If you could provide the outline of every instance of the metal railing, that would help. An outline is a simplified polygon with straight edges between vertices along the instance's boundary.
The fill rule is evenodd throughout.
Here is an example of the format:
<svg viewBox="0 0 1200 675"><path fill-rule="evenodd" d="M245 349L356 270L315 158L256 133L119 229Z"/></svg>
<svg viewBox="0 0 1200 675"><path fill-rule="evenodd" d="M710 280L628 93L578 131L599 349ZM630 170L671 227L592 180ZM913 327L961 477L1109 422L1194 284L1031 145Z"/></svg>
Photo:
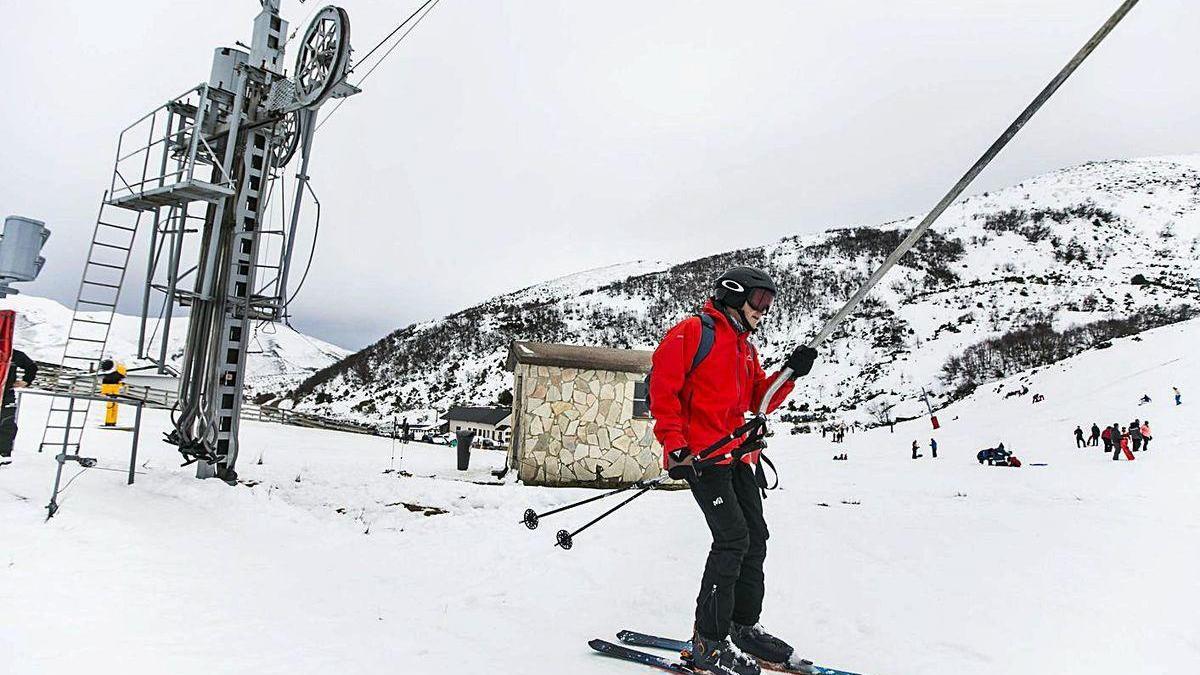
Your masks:
<svg viewBox="0 0 1200 675"><path fill-rule="evenodd" d="M230 176L224 175L219 157L205 137L206 125L215 126L216 120L209 119L210 110L216 103L210 99L210 88L205 82L186 91L143 116L120 132L109 193L111 201L143 193L149 190L194 181L197 161L214 168L212 176L199 179L232 190L233 182Z"/></svg>
<svg viewBox="0 0 1200 675"><path fill-rule="evenodd" d="M389 437L392 431L378 426L336 419L309 413L284 409L273 406L258 405L247 402L241 406L241 419L378 436ZM39 363L38 388L48 391L96 397L100 397L100 384L95 373L63 367L59 364ZM136 400L149 408L172 409L179 400L176 392L140 385L125 385L121 398Z"/></svg>

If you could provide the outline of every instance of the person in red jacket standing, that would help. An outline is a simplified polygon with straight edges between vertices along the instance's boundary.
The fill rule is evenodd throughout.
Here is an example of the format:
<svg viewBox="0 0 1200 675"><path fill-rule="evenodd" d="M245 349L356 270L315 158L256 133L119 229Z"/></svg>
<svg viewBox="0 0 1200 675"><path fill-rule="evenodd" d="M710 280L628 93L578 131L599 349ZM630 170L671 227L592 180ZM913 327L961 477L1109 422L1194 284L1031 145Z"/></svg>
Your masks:
<svg viewBox="0 0 1200 675"><path fill-rule="evenodd" d="M736 439L701 456L696 456L745 423L745 415L755 409L779 373L769 377L761 367L755 347L748 339L768 312L777 287L766 273L750 267L735 267L718 277L713 295L704 305L702 317L690 317L669 330L653 355L649 405L655 421L654 433L664 449L664 467L671 477L686 480L713 536L697 601L690 662L698 672L756 674L760 666L746 654L768 663L785 664L802 672L811 671L811 663L800 659L790 645L768 633L759 623L765 589L763 568L768 532L755 469L759 454L756 450L736 460L728 455L715 464L698 470L696 462L730 454L743 439ZM816 350L799 346L784 364L793 370L793 378L808 374L815 360ZM791 380L778 389L767 410L774 410L795 387Z"/></svg>

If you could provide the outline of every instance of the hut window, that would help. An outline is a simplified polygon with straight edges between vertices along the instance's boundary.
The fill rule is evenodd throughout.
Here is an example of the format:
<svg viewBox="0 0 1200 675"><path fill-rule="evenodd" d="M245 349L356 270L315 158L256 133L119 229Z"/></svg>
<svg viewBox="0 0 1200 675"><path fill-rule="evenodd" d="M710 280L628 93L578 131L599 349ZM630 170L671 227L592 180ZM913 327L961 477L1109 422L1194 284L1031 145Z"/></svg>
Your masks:
<svg viewBox="0 0 1200 675"><path fill-rule="evenodd" d="M633 414L634 418L647 418L651 417L648 402L648 386L646 381L638 381L634 383L633 406Z"/></svg>

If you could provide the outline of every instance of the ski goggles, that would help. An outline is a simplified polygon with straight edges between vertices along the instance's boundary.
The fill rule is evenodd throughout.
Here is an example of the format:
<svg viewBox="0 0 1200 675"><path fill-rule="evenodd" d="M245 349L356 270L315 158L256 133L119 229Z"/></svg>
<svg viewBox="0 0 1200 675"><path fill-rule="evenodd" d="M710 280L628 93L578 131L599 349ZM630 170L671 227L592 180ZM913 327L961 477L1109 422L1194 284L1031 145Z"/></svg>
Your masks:
<svg viewBox="0 0 1200 675"><path fill-rule="evenodd" d="M775 296L774 292L768 289L762 288L752 288L747 297L747 301L750 306L759 312L766 313L769 309Z"/></svg>

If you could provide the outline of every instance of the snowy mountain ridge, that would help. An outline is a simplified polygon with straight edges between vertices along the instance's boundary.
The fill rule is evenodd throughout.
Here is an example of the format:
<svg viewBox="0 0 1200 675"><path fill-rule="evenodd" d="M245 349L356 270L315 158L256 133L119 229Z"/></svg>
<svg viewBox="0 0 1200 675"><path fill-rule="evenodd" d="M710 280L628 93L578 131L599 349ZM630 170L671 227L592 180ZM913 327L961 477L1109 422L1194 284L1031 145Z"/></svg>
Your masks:
<svg viewBox="0 0 1200 675"><path fill-rule="evenodd" d="M272 392L285 392L315 372L351 355L348 350L298 332L286 326L268 325L254 331L250 342L246 386L247 396ZM60 363L72 317L72 310L53 300L33 296L17 295L0 300L0 307L16 310L15 344L33 359L51 363ZM149 365L148 361L136 359L139 324L138 317L118 314L113 319L106 351L132 368ZM181 359L188 317L173 318L167 360L175 364Z"/></svg>
<svg viewBox="0 0 1200 675"><path fill-rule="evenodd" d="M792 421L832 418L871 421L886 407L901 417L924 413L923 389L937 406L958 395L940 377L948 359L981 342L1039 322L1060 328L1113 318L1145 319L1148 327L1190 316L1200 297L1200 155L1086 163L1039 176L1004 189L959 200L823 346L820 363L794 398ZM395 415L429 418L452 404L490 403L511 385L502 363L511 339L651 349L668 326L696 311L716 273L734 264L751 264L768 270L781 286L780 297L756 339L765 364L778 363L791 348L816 332L917 222L917 216L877 226L833 229L675 264L638 262L586 272L500 296L441 319L408 326L308 378L292 394L299 409L365 421L380 421Z"/></svg>

